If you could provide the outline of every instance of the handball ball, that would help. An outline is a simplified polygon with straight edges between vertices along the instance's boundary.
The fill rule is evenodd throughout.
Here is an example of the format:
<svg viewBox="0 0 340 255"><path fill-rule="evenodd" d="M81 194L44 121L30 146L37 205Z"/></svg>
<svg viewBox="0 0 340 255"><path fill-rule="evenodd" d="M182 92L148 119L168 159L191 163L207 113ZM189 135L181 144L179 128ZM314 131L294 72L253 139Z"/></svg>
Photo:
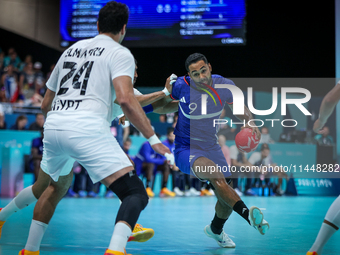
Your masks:
<svg viewBox="0 0 340 255"><path fill-rule="evenodd" d="M235 142L237 147L241 152L245 152L247 153L255 150L257 147L259 143L259 139L257 139L256 134L257 133L252 134L252 129L248 128L244 128L237 134L235 138Z"/></svg>

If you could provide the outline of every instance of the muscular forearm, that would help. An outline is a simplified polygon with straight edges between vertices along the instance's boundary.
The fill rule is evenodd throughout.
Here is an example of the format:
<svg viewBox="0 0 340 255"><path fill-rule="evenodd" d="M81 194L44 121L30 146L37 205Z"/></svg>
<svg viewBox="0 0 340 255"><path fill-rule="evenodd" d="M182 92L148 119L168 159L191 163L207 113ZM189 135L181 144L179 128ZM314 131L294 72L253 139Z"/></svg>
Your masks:
<svg viewBox="0 0 340 255"><path fill-rule="evenodd" d="M165 93L161 91L157 91L159 92L156 92L144 95L140 95L136 96L136 97L138 101L142 107L153 103L162 99L166 97Z"/></svg>
<svg viewBox="0 0 340 255"><path fill-rule="evenodd" d="M336 103L332 102L323 101L320 108L319 118L321 123L324 124L326 123L329 117L332 113L336 105Z"/></svg>
<svg viewBox="0 0 340 255"><path fill-rule="evenodd" d="M165 104L161 104L163 103L158 101L152 104L155 113L162 114L170 113L179 111L178 110L178 101L166 101ZM167 100L167 98L164 99ZM159 100L162 101L164 100Z"/></svg>
<svg viewBox="0 0 340 255"><path fill-rule="evenodd" d="M53 101L54 95L55 97L55 92L52 91L48 89L47 90L45 94L45 96L42 102L41 108L42 112L46 119L47 115L47 114L50 110L51 112L51 106Z"/></svg>
<svg viewBox="0 0 340 255"><path fill-rule="evenodd" d="M50 110L51 112L51 105L47 105L46 107L42 107L41 110L46 120L47 117L47 114Z"/></svg>
<svg viewBox="0 0 340 255"><path fill-rule="evenodd" d="M325 124L332 113L336 105L339 101L340 97L340 84L338 83L324 98L320 107L319 116L320 122L323 124Z"/></svg>
<svg viewBox="0 0 340 255"><path fill-rule="evenodd" d="M245 106L244 107L244 114L242 115L235 115L238 119L242 121L245 120L246 124L249 120L253 119L253 117L249 109Z"/></svg>

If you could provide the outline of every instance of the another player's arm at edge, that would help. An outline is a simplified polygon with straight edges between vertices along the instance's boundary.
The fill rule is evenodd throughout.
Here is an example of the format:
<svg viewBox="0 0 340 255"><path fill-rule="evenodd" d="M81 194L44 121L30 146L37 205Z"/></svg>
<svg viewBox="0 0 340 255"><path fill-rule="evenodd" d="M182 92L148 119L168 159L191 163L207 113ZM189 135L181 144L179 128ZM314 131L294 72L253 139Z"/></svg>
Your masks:
<svg viewBox="0 0 340 255"><path fill-rule="evenodd" d="M163 91L155 92L150 94L142 95L137 95L136 97L142 107L150 105L152 106L152 111L156 113L162 114L167 113L174 112L178 110L178 101L174 102L173 101L173 100L169 95L165 96L166 95L164 91L163 89ZM174 75L171 75L171 76L167 78L165 85L165 89L167 89L169 94L170 93L172 92L172 84L176 79L178 77L174 78L170 78Z"/></svg>
<svg viewBox="0 0 340 255"><path fill-rule="evenodd" d="M261 133L258 127L253 127L248 125L248 121L253 119L253 118L252 114L248 108L244 105L244 114L242 115L235 115L238 119L242 121L245 120L246 124L244 128L243 126L241 129L246 128L251 128L256 134L258 139L262 138L261 137ZM232 111L233 109L233 104L228 104L231 109ZM255 126L254 124L253 126Z"/></svg>
<svg viewBox="0 0 340 255"><path fill-rule="evenodd" d="M325 124L332 113L337 103L339 102L340 98L340 82L338 82L336 86L330 91L327 94L324 98L321 104L319 112L319 117L317 121L315 123L313 128L315 132L318 132Z"/></svg>
<svg viewBox="0 0 340 255"><path fill-rule="evenodd" d="M53 100L55 96L55 92L47 88L47 90L43 99L41 107L42 112L46 120L47 114L50 110L51 112L51 107Z"/></svg>
<svg viewBox="0 0 340 255"><path fill-rule="evenodd" d="M169 77L166 81L165 87L164 90L155 92L149 94L143 95L135 95L138 101L142 107L152 104L152 103L160 101L163 102L163 106L164 105L170 101L168 94L171 94L172 90L172 84L170 83L170 79ZM116 98L115 103L117 103L118 102ZM166 92L167 90L167 94Z"/></svg>

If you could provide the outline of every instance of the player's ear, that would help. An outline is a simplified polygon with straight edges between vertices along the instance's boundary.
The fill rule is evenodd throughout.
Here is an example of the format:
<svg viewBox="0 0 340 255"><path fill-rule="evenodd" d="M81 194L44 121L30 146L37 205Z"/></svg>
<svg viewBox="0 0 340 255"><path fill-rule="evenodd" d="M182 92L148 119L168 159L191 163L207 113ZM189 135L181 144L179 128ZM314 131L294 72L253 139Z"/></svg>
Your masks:
<svg viewBox="0 0 340 255"><path fill-rule="evenodd" d="M100 32L99 27L99 22L97 20L97 31Z"/></svg>
<svg viewBox="0 0 340 255"><path fill-rule="evenodd" d="M208 63L208 66L211 73L212 71L212 67L210 63Z"/></svg>
<svg viewBox="0 0 340 255"><path fill-rule="evenodd" d="M126 31L126 25L125 23L121 31L122 36L123 35L125 35Z"/></svg>

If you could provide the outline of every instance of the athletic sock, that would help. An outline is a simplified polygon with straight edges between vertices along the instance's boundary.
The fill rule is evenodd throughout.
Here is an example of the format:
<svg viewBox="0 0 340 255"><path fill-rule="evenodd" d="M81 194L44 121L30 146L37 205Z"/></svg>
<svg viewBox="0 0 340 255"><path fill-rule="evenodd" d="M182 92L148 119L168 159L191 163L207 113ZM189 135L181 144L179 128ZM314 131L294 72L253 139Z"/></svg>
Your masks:
<svg viewBox="0 0 340 255"><path fill-rule="evenodd" d="M167 182L163 182L162 185L162 189L167 187Z"/></svg>
<svg viewBox="0 0 340 255"><path fill-rule="evenodd" d="M32 220L32 221L27 242L25 248L25 250L30 251L38 251L40 247L42 239L46 230L48 226L49 225L42 222L34 220Z"/></svg>
<svg viewBox="0 0 340 255"><path fill-rule="evenodd" d="M32 189L32 185L22 190L9 204L0 211L0 221L6 221L11 215L20 210L26 207L37 200L37 199L34 195Z"/></svg>
<svg viewBox="0 0 340 255"><path fill-rule="evenodd" d="M333 224L338 228L340 227L340 196L337 197L337 198L332 204L328 210L326 215L324 219Z"/></svg>
<svg viewBox="0 0 340 255"><path fill-rule="evenodd" d="M233 210L237 213L242 217L250 224L249 217L249 210L242 200L238 201L237 201L233 208Z"/></svg>
<svg viewBox="0 0 340 255"><path fill-rule="evenodd" d="M115 226L113 234L110 242L109 249L113 251L115 251L124 252L128 239L131 235L132 231L129 226L121 222L118 222Z"/></svg>
<svg viewBox="0 0 340 255"><path fill-rule="evenodd" d="M211 229L214 234L216 234L220 235L222 233L223 227L228 218L226 219L222 219L218 217L216 213L215 214L214 219L212 221L211 225Z"/></svg>
<svg viewBox="0 0 340 255"><path fill-rule="evenodd" d="M336 232L336 229L333 227L325 223L323 223L321 227L317 237L313 245L310 250L312 252L314 251L318 253L320 255L324 246L332 235Z"/></svg>
<svg viewBox="0 0 340 255"><path fill-rule="evenodd" d="M321 255L322 250L324 246L332 235L339 229L340 223L340 195L332 204L328 210L326 215L324 219L335 226L332 226L326 223L322 223L322 225L319 232L317 237L313 245L310 250L312 252L314 251Z"/></svg>

